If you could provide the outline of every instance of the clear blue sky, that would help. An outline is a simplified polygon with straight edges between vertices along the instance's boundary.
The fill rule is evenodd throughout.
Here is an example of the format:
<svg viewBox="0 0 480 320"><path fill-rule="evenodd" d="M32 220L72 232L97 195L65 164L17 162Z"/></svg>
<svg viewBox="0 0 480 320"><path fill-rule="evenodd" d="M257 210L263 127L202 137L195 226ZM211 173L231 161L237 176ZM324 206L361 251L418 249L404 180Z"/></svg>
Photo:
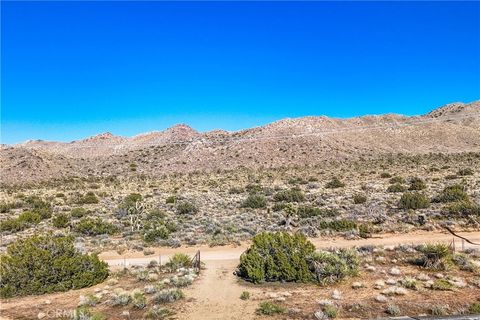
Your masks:
<svg viewBox="0 0 480 320"><path fill-rule="evenodd" d="M391 112L406 114L420 114L442 104L457 101L469 102L480 98L480 2L474 2L276 2L6 2L2 1L1 78L1 130L3 143L13 143L29 139L39 139L69 141L106 131L127 136L151 130L161 130L180 121L202 131L218 128L233 130L259 125L282 118L309 115L326 115L340 117Z"/></svg>

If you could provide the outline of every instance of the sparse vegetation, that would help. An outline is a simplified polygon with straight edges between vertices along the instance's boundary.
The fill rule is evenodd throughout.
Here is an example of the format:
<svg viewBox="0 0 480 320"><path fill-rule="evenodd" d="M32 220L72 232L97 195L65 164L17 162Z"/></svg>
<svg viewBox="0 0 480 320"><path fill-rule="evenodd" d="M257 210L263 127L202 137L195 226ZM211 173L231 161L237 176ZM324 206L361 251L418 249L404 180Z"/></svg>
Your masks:
<svg viewBox="0 0 480 320"><path fill-rule="evenodd" d="M256 311L257 314L264 315L270 315L281 314L285 313L287 309L286 308L275 303L270 301L265 301L260 303L258 308Z"/></svg>
<svg viewBox="0 0 480 320"><path fill-rule="evenodd" d="M427 208L431 205L429 200L424 194L416 192L408 192L403 194L399 202L399 207L403 209L422 209Z"/></svg>

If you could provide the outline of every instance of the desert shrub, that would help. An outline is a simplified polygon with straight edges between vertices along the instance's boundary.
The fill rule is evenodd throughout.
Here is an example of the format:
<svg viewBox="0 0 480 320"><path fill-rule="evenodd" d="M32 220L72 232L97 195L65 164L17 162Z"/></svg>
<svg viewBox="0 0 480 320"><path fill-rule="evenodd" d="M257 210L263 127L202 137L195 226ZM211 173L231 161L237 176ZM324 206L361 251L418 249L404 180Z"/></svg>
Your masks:
<svg viewBox="0 0 480 320"><path fill-rule="evenodd" d="M73 237L33 236L16 242L8 246L7 251L0 259L0 269L2 276L0 280L0 296L6 297L48 293L92 286L103 281L108 275L108 265L104 262L100 261L97 256L82 254L76 250L74 246Z"/></svg>
<svg viewBox="0 0 480 320"><path fill-rule="evenodd" d="M163 239L164 240L169 238L170 234L170 232L165 225L161 225L153 229L147 230L144 234L143 238L145 242L149 243L153 243L159 239Z"/></svg>
<svg viewBox="0 0 480 320"><path fill-rule="evenodd" d="M78 198L76 201L77 204L97 204L99 201L94 192L90 191L84 195Z"/></svg>
<svg viewBox="0 0 480 320"><path fill-rule="evenodd" d="M52 225L57 228L64 228L68 226L70 221L69 217L67 214L63 213L59 213L52 218Z"/></svg>
<svg viewBox="0 0 480 320"><path fill-rule="evenodd" d="M367 200L367 196L363 194L355 194L353 198L354 204L362 204L366 202Z"/></svg>
<svg viewBox="0 0 480 320"><path fill-rule="evenodd" d="M338 177L333 177L326 185L326 186L324 187L333 189L336 188L340 188L345 186L345 182L344 184Z"/></svg>
<svg viewBox="0 0 480 320"><path fill-rule="evenodd" d="M425 244L419 247L418 250L423 255L418 259L416 260L417 264L418 264L425 268L435 270L446 270L451 264L452 258L452 254L448 245L443 243L435 243L433 244Z"/></svg>
<svg viewBox="0 0 480 320"><path fill-rule="evenodd" d="M357 228L357 224L354 221L346 219L340 219L336 220L330 221L325 221L323 220L319 222L318 223L318 228L321 229L328 229L339 232L347 231L352 230Z"/></svg>
<svg viewBox="0 0 480 320"><path fill-rule="evenodd" d="M251 194L258 193L263 193L263 191L264 191L262 186L258 184L248 184L245 188L246 191Z"/></svg>
<svg viewBox="0 0 480 320"><path fill-rule="evenodd" d="M406 187L398 183L390 185L387 189L387 192L393 193L397 193L406 191Z"/></svg>
<svg viewBox="0 0 480 320"><path fill-rule="evenodd" d="M153 299L154 299L155 303L162 303L173 302L181 299L184 298L184 294L180 289L174 288L176 289L165 289L160 291L156 293Z"/></svg>
<svg viewBox="0 0 480 320"><path fill-rule="evenodd" d="M74 229L78 232L83 234L93 236L103 234L107 234L111 235L117 232L117 227L114 225L99 218L95 219L91 218L82 218L79 222L74 225Z"/></svg>
<svg viewBox="0 0 480 320"><path fill-rule="evenodd" d="M436 279L433 283L431 288L434 290L445 291L450 291L454 289L454 285L449 282L448 280L444 279Z"/></svg>
<svg viewBox="0 0 480 320"><path fill-rule="evenodd" d="M315 249L312 243L308 241L304 235L298 234L293 235L283 232L276 232L272 233L266 232L262 232L254 237L251 246L241 256L237 274L247 280L256 283L267 281L293 281L306 282L312 280L312 275L309 269L308 258L314 253Z"/></svg>
<svg viewBox="0 0 480 320"><path fill-rule="evenodd" d="M466 176L475 174L474 173L474 171L470 168L462 168L464 169L460 169L457 173L457 175L462 176Z"/></svg>
<svg viewBox="0 0 480 320"><path fill-rule="evenodd" d="M470 305L469 309L469 313L474 314L480 314L480 302L474 302Z"/></svg>
<svg viewBox="0 0 480 320"><path fill-rule="evenodd" d="M25 202L30 210L31 211L38 213L41 217L42 220L51 218L52 212L52 208L50 204L42 200L38 197L34 196L32 196L25 199Z"/></svg>
<svg viewBox="0 0 480 320"><path fill-rule="evenodd" d="M403 209L418 209L427 208L431 205L429 200L424 194L416 192L408 192L403 194L399 202L399 207Z"/></svg>
<svg viewBox="0 0 480 320"><path fill-rule="evenodd" d="M249 208L265 208L267 205L267 200L265 196L261 194L250 194L244 201L242 204L242 207Z"/></svg>
<svg viewBox="0 0 480 320"><path fill-rule="evenodd" d="M419 286L419 285L417 280L413 278L407 277L408 278L404 278L401 282L402 286L408 289L417 290L418 290Z"/></svg>
<svg viewBox="0 0 480 320"><path fill-rule="evenodd" d="M147 303L145 295L141 292L137 291L139 292L134 292L132 296L132 303L135 308L139 309L143 309L146 307Z"/></svg>
<svg viewBox="0 0 480 320"><path fill-rule="evenodd" d="M4 201L0 202L0 213L7 213L11 210L14 209L19 208L23 205L22 204L21 202L2 202Z"/></svg>
<svg viewBox="0 0 480 320"><path fill-rule="evenodd" d="M389 304L387 307L386 313L392 316L399 316L401 315L401 311L399 307L398 306L393 304Z"/></svg>
<svg viewBox="0 0 480 320"><path fill-rule="evenodd" d="M174 315L174 313L168 309L157 306L153 306L152 308L147 311L144 315L144 318L147 319L168 319L168 317L170 317Z"/></svg>
<svg viewBox="0 0 480 320"><path fill-rule="evenodd" d="M258 309L257 307L256 313L260 315L269 315L282 314L286 312L287 310L286 308L275 303L270 301L265 301L260 303Z"/></svg>
<svg viewBox="0 0 480 320"><path fill-rule="evenodd" d="M250 292L246 291L243 291L241 295L240 294L240 299L245 300L251 299L250 298Z"/></svg>
<svg viewBox="0 0 480 320"><path fill-rule="evenodd" d="M17 218L19 222L23 223L32 224L38 224L42 219L42 217L37 212L31 211L24 211L24 212L20 214L18 218Z"/></svg>
<svg viewBox="0 0 480 320"><path fill-rule="evenodd" d="M445 187L439 195L432 200L435 202L448 202L465 201L469 201L469 198L463 187L460 185L456 184L449 186Z"/></svg>
<svg viewBox="0 0 480 320"><path fill-rule="evenodd" d="M305 201L305 197L303 193L300 189L295 188L291 188L293 189L278 191L274 196L274 200L278 202L301 202Z"/></svg>
<svg viewBox="0 0 480 320"><path fill-rule="evenodd" d="M374 231L374 229L371 223L362 223L364 224L360 224L358 227L359 236L362 238L370 238L372 235Z"/></svg>
<svg viewBox="0 0 480 320"><path fill-rule="evenodd" d="M196 214L199 210L197 206L191 202L184 201L186 202L182 202L177 205L177 213L182 215L191 214Z"/></svg>
<svg viewBox="0 0 480 320"><path fill-rule="evenodd" d="M426 189L427 187L425 183L422 179L417 177L414 177L410 179L410 183L409 190L413 191L418 190L416 191Z"/></svg>
<svg viewBox="0 0 480 320"><path fill-rule="evenodd" d="M455 254L452 259L452 260L459 268L461 270L472 272L478 272L480 269L480 267L475 264L466 254L458 253L460 254Z"/></svg>
<svg viewBox="0 0 480 320"><path fill-rule="evenodd" d="M87 213L87 210L81 207L77 207L79 208L73 208L70 212L71 217L76 218L80 218L84 217Z"/></svg>
<svg viewBox="0 0 480 320"><path fill-rule="evenodd" d="M180 268L188 268L192 266L192 261L191 263L192 258L186 254L181 253L177 253L172 256L166 264L167 267L174 271Z"/></svg>
<svg viewBox="0 0 480 320"><path fill-rule="evenodd" d="M118 291L113 294L111 300L110 299L110 304L114 306L125 306L129 304L132 298L129 292L122 290L120 291Z"/></svg>
<svg viewBox="0 0 480 320"><path fill-rule="evenodd" d="M165 204L172 204L176 203L176 201L177 197L175 196L170 196L168 197L167 197L165 202L167 203Z"/></svg>
<svg viewBox="0 0 480 320"><path fill-rule="evenodd" d="M323 251L314 253L310 259L311 261L311 269L317 281L322 284L329 284L337 282L349 276L354 276L358 274L359 258L356 252L345 249L341 249L335 252Z"/></svg>
<svg viewBox="0 0 480 320"><path fill-rule="evenodd" d="M326 317L332 319L337 317L338 315L338 309L336 306L332 305L325 305L323 309L323 312Z"/></svg>
<svg viewBox="0 0 480 320"><path fill-rule="evenodd" d="M396 177L392 177L389 181L390 184L400 184L405 183L405 179L404 178L399 176L394 176Z"/></svg>
<svg viewBox="0 0 480 320"><path fill-rule="evenodd" d="M285 207L289 204L282 202L277 202L273 204L272 209L275 212L281 211L281 210L285 209Z"/></svg>
<svg viewBox="0 0 480 320"><path fill-rule="evenodd" d="M463 217L474 215L480 215L480 206L469 201L459 201L449 204L446 208L446 210L450 216Z"/></svg>
<svg viewBox="0 0 480 320"><path fill-rule="evenodd" d="M444 305L435 305L431 307L430 312L432 315L437 316L444 316L448 314L448 306Z"/></svg>
<svg viewBox="0 0 480 320"><path fill-rule="evenodd" d="M391 178L392 176L390 173L386 172L382 172L380 175L381 178L386 178L384 179L388 178Z"/></svg>
<svg viewBox="0 0 480 320"><path fill-rule="evenodd" d="M16 218L10 218L0 222L0 231L3 232L17 232L25 229L28 228L28 224L26 224L20 221Z"/></svg>
<svg viewBox="0 0 480 320"><path fill-rule="evenodd" d="M131 193L123 199L122 203L119 206L120 209L124 209L128 211L133 210L135 209L136 203L142 200L142 195L138 193Z"/></svg>
<svg viewBox="0 0 480 320"><path fill-rule="evenodd" d="M307 218L319 216L322 217L333 217L338 215L338 211L335 209L324 209L308 205L306 206L301 206L297 208L297 215L302 218Z"/></svg>

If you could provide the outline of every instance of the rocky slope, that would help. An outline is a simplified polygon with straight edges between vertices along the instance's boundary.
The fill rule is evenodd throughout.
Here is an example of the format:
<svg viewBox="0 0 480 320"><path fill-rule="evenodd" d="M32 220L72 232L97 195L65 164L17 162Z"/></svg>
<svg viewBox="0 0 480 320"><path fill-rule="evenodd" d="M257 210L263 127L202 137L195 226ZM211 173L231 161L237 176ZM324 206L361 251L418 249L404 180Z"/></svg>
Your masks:
<svg viewBox="0 0 480 320"><path fill-rule="evenodd" d="M409 117L392 114L377 116L366 116L347 119L337 119L325 117L308 117L282 120L260 127L234 132L217 130L201 134L183 123L161 132L152 132L131 137L121 137L106 133L69 143L38 141L29 141L11 146L2 145L0 152L1 178L3 183L19 183L74 176L98 176L143 174L156 176L172 172L185 172L235 168L240 166L253 167L271 167L320 164L325 161L359 158L373 158L392 153L421 154L433 152L438 153L480 152L480 100L469 104L453 103L437 109L423 116Z"/></svg>

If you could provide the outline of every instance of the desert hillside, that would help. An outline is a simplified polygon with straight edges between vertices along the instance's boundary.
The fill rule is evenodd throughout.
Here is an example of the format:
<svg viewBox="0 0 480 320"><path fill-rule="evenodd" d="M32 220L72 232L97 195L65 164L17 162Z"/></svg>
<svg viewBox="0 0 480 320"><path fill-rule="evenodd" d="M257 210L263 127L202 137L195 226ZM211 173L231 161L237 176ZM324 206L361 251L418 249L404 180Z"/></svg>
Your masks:
<svg viewBox="0 0 480 320"><path fill-rule="evenodd" d="M454 103L436 109L426 115L410 117L392 114L341 119L323 117L307 117L281 120L264 126L233 132L218 130L201 133L182 123L161 132L150 132L131 137L122 137L107 133L68 143L36 140L9 146L4 144L0 150L0 163L2 170L2 182L7 184L37 181L53 178L76 176L126 176L140 173L149 176L158 176L165 173L221 170L242 167L248 168L315 165L325 161L370 158L374 159L381 155L401 153L410 154L476 152L480 151L480 100L470 103Z"/></svg>

